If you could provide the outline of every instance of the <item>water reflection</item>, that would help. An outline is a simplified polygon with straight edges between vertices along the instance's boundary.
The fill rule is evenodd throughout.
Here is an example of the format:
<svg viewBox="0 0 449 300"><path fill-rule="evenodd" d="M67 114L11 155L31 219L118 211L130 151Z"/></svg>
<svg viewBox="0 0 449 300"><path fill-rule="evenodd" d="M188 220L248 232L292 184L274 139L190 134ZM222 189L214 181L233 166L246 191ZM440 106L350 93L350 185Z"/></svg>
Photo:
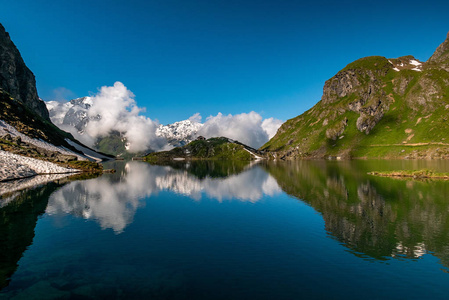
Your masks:
<svg viewBox="0 0 449 300"><path fill-rule="evenodd" d="M119 172L84 181L48 183L32 190L9 195L13 199L0 207L0 288L6 286L11 275L15 273L9 286L0 292L0 297L80 299L89 298L225 299L270 298L280 299L345 297L362 298L372 291L375 298L396 298L405 295L445 296L447 292L446 274L434 269L441 266L429 253L438 258L445 267L449 266L448 181L402 181L365 175L368 171L398 168L394 163L347 162L304 161L295 163L267 163L255 165L240 163L202 162L169 166L152 166L141 162L117 163L114 167ZM44 211L57 216L69 214L95 221L85 223L69 216L65 218L40 217ZM127 232L117 235L101 231L95 222L116 233ZM276 195L282 191L294 197L282 195L272 198L264 195ZM314 211L321 212L328 235L324 232L322 219ZM389 265L374 263L368 261L387 261ZM136 226L127 227L134 219ZM55 220L65 220L54 226ZM240 202L259 202L255 205ZM220 203L233 199L240 201Z"/></svg>
<svg viewBox="0 0 449 300"><path fill-rule="evenodd" d="M108 174L95 179L73 182L60 189L51 195L46 212L51 215L65 213L88 219L94 219L99 223L102 229L111 229L119 235L133 220L136 210L146 204L143 199L164 190L169 191L187 196L197 201L201 200L204 195L211 199L219 201L235 199L242 201L256 202L265 195L273 195L282 192L274 179L269 174L259 167L235 162L193 162L189 164L178 164L173 166L155 166L141 162L128 162L114 166L120 171L115 174Z"/></svg>
<svg viewBox="0 0 449 300"><path fill-rule="evenodd" d="M347 247L354 255L379 260L385 260L391 257L417 259L430 252L439 258L444 266L449 267L449 214L447 198L449 194L449 182L441 181L431 181L423 182L408 180L397 180L389 178L379 178L365 174L370 170L379 170L391 168L391 166L368 162L340 162L305 161L289 164L266 164L265 168L277 181L284 191L306 202L322 214L328 233Z"/></svg>
<svg viewBox="0 0 449 300"><path fill-rule="evenodd" d="M31 245L34 237L34 230L39 216L44 213L50 194L64 183L60 182L51 182L47 184L30 190L22 190L6 197L2 198L2 204L0 208L0 289L8 285L10 278L18 266L18 262L29 245Z"/></svg>
<svg viewBox="0 0 449 300"><path fill-rule="evenodd" d="M0 182L0 195L9 194L5 197L2 197L0 204L0 208L6 205L13 200L21 193L17 193L17 191L23 190L28 188L32 188L38 186L57 180L68 177L68 174L50 174L48 175L40 175L22 179L15 180L4 182Z"/></svg>

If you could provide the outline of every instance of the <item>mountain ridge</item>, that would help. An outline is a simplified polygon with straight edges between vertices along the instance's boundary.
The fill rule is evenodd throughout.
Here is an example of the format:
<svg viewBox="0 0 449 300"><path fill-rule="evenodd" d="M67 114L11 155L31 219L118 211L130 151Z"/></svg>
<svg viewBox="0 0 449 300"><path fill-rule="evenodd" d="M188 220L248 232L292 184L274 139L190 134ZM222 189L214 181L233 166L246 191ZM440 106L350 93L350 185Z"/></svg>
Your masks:
<svg viewBox="0 0 449 300"><path fill-rule="evenodd" d="M316 158L449 158L449 145L444 142L448 137L449 127L446 123L449 106L449 35L427 62L421 62L412 56L405 56L394 59L389 59L379 56L372 56L359 59L349 64L324 83L322 99L309 110L300 115L285 122L279 129L276 135L260 149L270 152L272 157L287 159Z"/></svg>
<svg viewBox="0 0 449 300"><path fill-rule="evenodd" d="M89 122L101 119L102 115L89 116L89 109L93 106L92 97L80 97L67 102L49 101L45 102L52 122L61 129L69 131L75 134L83 135ZM188 119L165 125L159 125L156 129L155 136L166 139L169 147L178 147L183 146L193 141L197 138L198 132L203 124L190 119ZM121 157L125 157L137 155L143 155L155 151L149 147L145 151L141 151L137 153L128 153L130 144L121 132L113 131L104 136L96 138L94 147L100 151Z"/></svg>

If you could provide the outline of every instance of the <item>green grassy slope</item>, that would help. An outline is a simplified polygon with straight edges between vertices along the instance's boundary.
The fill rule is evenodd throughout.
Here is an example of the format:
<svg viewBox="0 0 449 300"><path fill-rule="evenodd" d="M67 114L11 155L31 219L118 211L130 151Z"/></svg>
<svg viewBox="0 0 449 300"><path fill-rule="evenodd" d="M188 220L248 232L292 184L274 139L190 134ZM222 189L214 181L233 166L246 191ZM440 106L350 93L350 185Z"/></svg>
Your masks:
<svg viewBox="0 0 449 300"><path fill-rule="evenodd" d="M374 56L361 59L350 64L325 83L322 100L313 107L298 117L289 120L282 125L278 133L260 149L273 151L285 159L308 158L320 158L329 156L378 158L449 158L449 125L447 121L449 114L449 73L444 67L433 62L423 63L421 71L413 70L414 65L394 70L396 66L415 59L411 56L388 60L383 57Z"/></svg>
<svg viewBox="0 0 449 300"><path fill-rule="evenodd" d="M171 160L175 158L181 158L194 160L198 159L221 160L249 160L253 159L252 155L247 151L246 151L244 146L230 141L229 139L222 137L217 138L212 138L205 140L196 140L182 147L178 147L171 150L153 153L150 154L145 157L146 161L153 162L168 160Z"/></svg>

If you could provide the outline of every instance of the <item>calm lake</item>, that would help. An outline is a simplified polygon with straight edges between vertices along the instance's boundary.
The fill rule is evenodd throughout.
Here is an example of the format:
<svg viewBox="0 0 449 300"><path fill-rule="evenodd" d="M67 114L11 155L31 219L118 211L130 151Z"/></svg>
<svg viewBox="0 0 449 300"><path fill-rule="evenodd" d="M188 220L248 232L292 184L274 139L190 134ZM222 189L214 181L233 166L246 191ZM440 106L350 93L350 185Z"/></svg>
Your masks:
<svg viewBox="0 0 449 300"><path fill-rule="evenodd" d="M114 162L105 167L117 169L117 173L84 180L63 179L26 190L3 195L0 202L0 298L9 299L323 299L393 299L404 298L447 299L449 292L449 182L437 180L420 181L383 178L367 175L368 171L426 168L449 172L449 161L301 161L271 163L221 162L194 162L163 166L156 166L141 162Z"/></svg>

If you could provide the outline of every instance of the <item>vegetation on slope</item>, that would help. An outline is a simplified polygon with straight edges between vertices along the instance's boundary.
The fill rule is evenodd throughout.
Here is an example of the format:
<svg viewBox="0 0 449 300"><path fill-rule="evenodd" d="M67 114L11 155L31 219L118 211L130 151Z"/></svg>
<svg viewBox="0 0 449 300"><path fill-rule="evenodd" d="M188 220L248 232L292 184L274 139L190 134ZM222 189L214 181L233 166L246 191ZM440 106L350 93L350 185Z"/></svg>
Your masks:
<svg viewBox="0 0 449 300"><path fill-rule="evenodd" d="M322 99L312 108L301 115L284 123L273 138L260 149L276 152L278 158L292 159L299 158L320 158L334 156L345 158L449 158L449 125L447 121L449 114L449 71L443 64L439 65L435 62L423 63L418 67L414 64L415 58L409 56L389 60L383 57L375 56L360 59L348 65L325 83ZM448 40L442 44L449 44ZM441 52L443 56L447 52Z"/></svg>
<svg viewBox="0 0 449 300"><path fill-rule="evenodd" d="M32 138L41 139L57 146L63 146L77 152L76 150L65 141L66 138L75 141L72 135L59 129L49 121L35 114L27 107L20 102L10 97L7 93L0 89L0 119L14 127L20 132ZM77 157L73 155L66 155L47 150L21 141L20 138L11 138L10 134L0 138L0 148L6 151L25 156L39 159L55 163L62 166L67 167L76 168L86 172L101 172L103 168L100 164L88 161L77 161Z"/></svg>
<svg viewBox="0 0 449 300"><path fill-rule="evenodd" d="M171 160L176 159L199 160L203 159L212 160L250 160L254 157L244 148L250 148L239 143L234 142L224 137L220 137L216 138L212 138L205 140L198 139L182 147L178 147L171 150L153 153L146 156L145 160L149 162L154 162Z"/></svg>
<svg viewBox="0 0 449 300"><path fill-rule="evenodd" d="M37 115L26 106L20 102L10 97L8 93L0 89L0 119L6 122L17 129L20 132L32 138L41 139L57 146L64 146L68 148L72 148L65 140L66 138L74 140L71 134L68 133L61 130L49 121L44 119Z"/></svg>

